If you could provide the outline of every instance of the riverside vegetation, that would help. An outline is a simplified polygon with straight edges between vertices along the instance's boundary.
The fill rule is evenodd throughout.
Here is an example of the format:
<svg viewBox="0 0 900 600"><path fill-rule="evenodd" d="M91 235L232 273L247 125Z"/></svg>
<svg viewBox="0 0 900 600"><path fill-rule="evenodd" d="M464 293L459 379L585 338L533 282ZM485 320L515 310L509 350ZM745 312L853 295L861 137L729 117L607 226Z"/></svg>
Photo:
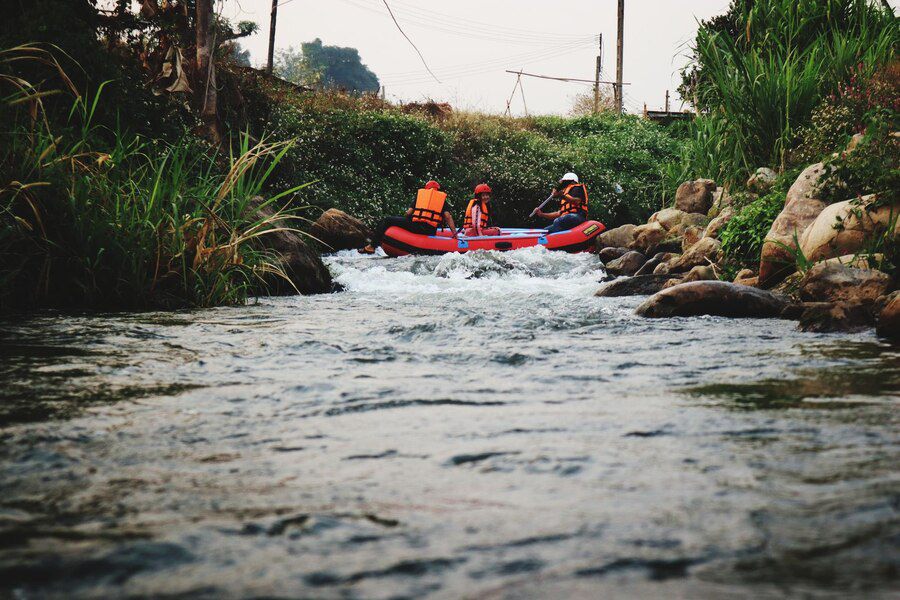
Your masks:
<svg viewBox="0 0 900 600"><path fill-rule="evenodd" d="M735 0L725 15L701 24L681 92L697 106L700 116L687 128L664 128L634 116L535 117L514 119L460 112L436 103L395 106L372 96L309 90L237 64L224 43L215 54L221 89L217 100L225 141L212 145L196 136L197 113L185 109L177 91L152 95L145 84L156 76L132 41L138 33L159 40L165 27L135 12L112 28L90 4L41 0L18 14L0 41L4 48L3 160L2 308L49 306L115 307L200 306L247 301L248 296L288 290L323 291L331 288L315 251L334 238L309 225L326 209L361 233L381 215L401 212L422 180L440 178L459 211L475 181L489 180L499 200L498 215L507 225L522 225L557 173L574 169L590 183L593 216L615 229L603 237L607 261L625 257L616 248L630 246L648 261L625 271L610 263L611 272L653 274L660 283L713 278L772 286L794 270L802 275L829 252L808 257L803 235L829 204L851 203L846 214L819 229L847 229L848 219L893 212L898 187L898 25L890 8L863 0L805 2ZM855 246L840 246L854 266L877 267L891 279L884 292L895 287L895 220L889 216L871 224ZM304 256L300 266L284 261L285 237L291 253ZM795 276L783 291L800 294ZM230 33L232 25L219 21L215 26ZM312 237L300 238L296 229L310 230Z"/></svg>

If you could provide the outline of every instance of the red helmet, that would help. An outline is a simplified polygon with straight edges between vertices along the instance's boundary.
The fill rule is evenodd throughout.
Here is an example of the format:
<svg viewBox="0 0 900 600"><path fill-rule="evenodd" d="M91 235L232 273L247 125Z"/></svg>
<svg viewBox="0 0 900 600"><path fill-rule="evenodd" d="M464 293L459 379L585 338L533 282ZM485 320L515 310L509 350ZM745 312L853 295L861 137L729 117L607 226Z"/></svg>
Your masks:
<svg viewBox="0 0 900 600"><path fill-rule="evenodd" d="M438 190L440 189L440 185L437 181L433 180L429 180L425 185L424 188L427 189L433 189Z"/></svg>
<svg viewBox="0 0 900 600"><path fill-rule="evenodd" d="M474 193L476 196L485 193L492 193L492 190L489 185L483 183L477 185L474 189Z"/></svg>

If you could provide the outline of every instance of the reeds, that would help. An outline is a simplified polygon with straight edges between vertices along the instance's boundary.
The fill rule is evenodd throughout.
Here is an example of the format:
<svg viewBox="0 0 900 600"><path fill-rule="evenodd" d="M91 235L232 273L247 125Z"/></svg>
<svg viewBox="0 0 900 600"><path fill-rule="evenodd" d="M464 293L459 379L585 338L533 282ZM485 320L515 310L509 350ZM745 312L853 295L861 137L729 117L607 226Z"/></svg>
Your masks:
<svg viewBox="0 0 900 600"><path fill-rule="evenodd" d="M812 112L825 95L831 93L857 69L869 72L889 62L895 55L900 34L894 14L881 5L865 0L760 0L742 4L739 20L743 34L735 37L726 32L700 27L694 49L695 60L701 68L703 82L698 88L698 102L705 112L697 121L690 151L696 168L712 169L705 174L732 182L739 181L758 166L785 167L789 151L796 142L798 129L807 123Z"/></svg>
<svg viewBox="0 0 900 600"><path fill-rule="evenodd" d="M241 136L228 156L188 136L174 145L95 125L92 120L102 96L103 86L86 96L68 88L72 98L67 120L54 128L44 114L41 100L48 93L12 74L17 60L40 60L58 67L49 51L27 47L0 52L4 98L2 108L11 128L0 133L0 215L0 309L43 306L110 308L192 307L242 303L252 293L264 291L264 277L273 273L286 278L277 259L259 243L260 237L283 228L290 216L278 211L265 218L259 210L286 198L302 186L266 196L266 181L291 144L287 142L251 144L248 136Z"/></svg>

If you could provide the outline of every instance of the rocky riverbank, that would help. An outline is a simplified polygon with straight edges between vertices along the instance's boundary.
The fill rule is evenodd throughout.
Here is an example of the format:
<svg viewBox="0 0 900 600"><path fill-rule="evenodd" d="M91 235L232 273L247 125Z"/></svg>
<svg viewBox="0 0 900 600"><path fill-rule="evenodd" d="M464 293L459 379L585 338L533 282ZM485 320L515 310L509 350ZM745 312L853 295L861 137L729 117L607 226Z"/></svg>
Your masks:
<svg viewBox="0 0 900 600"><path fill-rule="evenodd" d="M627 224L599 235L596 247L610 274L617 277L596 292L600 296L652 295L637 311L647 317L684 316L706 314L739 317L780 317L797 320L802 331L853 331L876 327L880 336L900 340L900 294L897 279L886 251L892 249L900 233L900 202L875 195L862 196L832 203L823 200L823 189L832 169L821 161L804 169L785 194L783 208L766 235L756 268L743 269L729 278L720 235L739 210L730 191L707 179L683 182L677 190L674 206L655 212L644 225ZM745 183L746 193L754 198L770 192L778 174L762 167ZM846 151L853 152L855 140ZM833 178L827 183L835 189Z"/></svg>

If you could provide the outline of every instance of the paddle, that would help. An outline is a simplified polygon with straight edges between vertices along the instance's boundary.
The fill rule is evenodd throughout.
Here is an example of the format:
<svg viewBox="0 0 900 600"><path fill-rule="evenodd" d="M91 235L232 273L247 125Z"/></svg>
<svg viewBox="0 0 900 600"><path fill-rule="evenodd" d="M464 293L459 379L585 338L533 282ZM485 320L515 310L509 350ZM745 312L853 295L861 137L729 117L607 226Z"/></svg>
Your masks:
<svg viewBox="0 0 900 600"><path fill-rule="evenodd" d="M536 208L535 208L529 216L529 218L535 216L537 212L543 209L553 198L553 194L551 193L552 194Z"/></svg>

